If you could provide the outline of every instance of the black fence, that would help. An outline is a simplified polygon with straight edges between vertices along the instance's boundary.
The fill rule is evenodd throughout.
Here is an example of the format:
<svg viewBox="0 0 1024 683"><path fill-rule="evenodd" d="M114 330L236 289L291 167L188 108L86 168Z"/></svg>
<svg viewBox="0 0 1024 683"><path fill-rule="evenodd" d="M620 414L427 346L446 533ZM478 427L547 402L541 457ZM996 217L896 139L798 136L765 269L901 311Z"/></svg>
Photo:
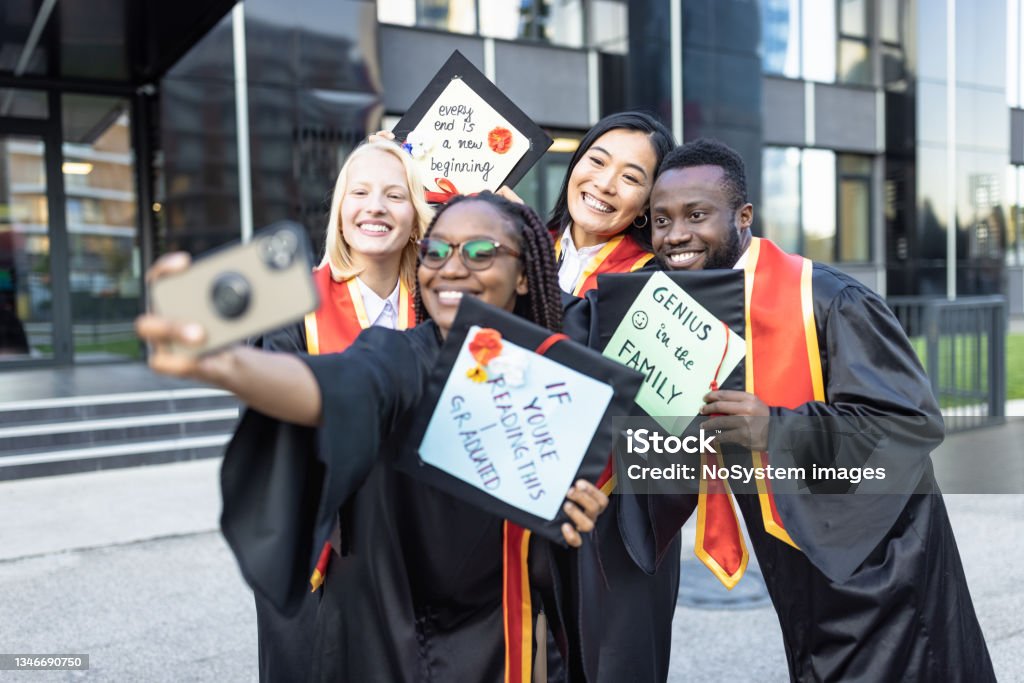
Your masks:
<svg viewBox="0 0 1024 683"><path fill-rule="evenodd" d="M1006 382L1006 336L1007 302L1003 296L964 297L953 301L940 298L912 297L892 297L887 300L911 340L930 378L934 394L938 400L946 422L947 433L1005 422Z"/></svg>

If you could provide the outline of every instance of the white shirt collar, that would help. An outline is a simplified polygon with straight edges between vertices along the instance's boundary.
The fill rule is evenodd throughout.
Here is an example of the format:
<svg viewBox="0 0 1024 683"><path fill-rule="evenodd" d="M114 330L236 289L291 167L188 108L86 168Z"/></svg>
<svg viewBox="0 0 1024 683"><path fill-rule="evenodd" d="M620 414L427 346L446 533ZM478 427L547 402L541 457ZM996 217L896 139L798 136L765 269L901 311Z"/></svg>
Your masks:
<svg viewBox="0 0 1024 683"><path fill-rule="evenodd" d="M387 298L381 298L357 276L357 280L367 316L371 326L381 326L393 329L397 326L399 300L400 285L396 284L395 288Z"/></svg>
<svg viewBox="0 0 1024 683"><path fill-rule="evenodd" d="M732 269L744 269L748 258L749 248L749 243L748 246L743 252Z"/></svg>
<svg viewBox="0 0 1024 683"><path fill-rule="evenodd" d="M608 242L604 242L593 246L577 249L572 239L571 225L566 228L561 238L561 263L559 267L559 283L561 290L572 294L579 279L592 257L598 253Z"/></svg>

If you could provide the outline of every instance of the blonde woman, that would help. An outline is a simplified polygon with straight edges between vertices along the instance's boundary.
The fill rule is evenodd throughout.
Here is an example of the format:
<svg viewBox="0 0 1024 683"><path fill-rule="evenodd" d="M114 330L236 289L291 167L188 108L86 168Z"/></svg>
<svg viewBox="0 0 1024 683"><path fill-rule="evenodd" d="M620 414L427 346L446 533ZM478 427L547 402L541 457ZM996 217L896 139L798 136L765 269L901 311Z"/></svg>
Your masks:
<svg viewBox="0 0 1024 683"><path fill-rule="evenodd" d="M314 273L321 300L320 308L306 317L303 323L265 336L262 346L268 350L321 354L341 352L354 342L362 330L374 325L403 331L415 324L412 290L415 284L418 245L434 213L424 199L422 184L408 154L392 141L378 140L362 144L351 153L339 173L333 195L326 232L324 257ZM310 580L310 592L297 615L285 617L277 612L264 598L256 594L260 676L262 681L303 680L309 672L313 649L314 623L323 580L333 552L330 542L321 551L317 568ZM251 460L235 462L230 450L224 465L226 474L237 468L251 467ZM268 509L274 509L273 501L268 501Z"/></svg>

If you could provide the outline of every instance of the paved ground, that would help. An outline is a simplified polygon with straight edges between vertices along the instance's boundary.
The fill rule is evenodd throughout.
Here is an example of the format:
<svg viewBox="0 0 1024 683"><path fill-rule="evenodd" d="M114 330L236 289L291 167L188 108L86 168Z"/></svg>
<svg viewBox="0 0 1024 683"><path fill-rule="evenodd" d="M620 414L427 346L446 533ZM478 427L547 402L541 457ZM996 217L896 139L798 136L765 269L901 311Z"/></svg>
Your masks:
<svg viewBox="0 0 1024 683"><path fill-rule="evenodd" d="M217 490L217 461L205 461L0 483L0 653L85 653L91 656L89 673L0 672L0 681L135 680L158 681L245 681L257 678L254 614L251 598L215 526L220 506ZM974 600L1001 681L1024 680L1024 573L1024 495L948 495L947 500ZM716 662L718 680L786 680L779 629L771 607L717 612L680 606L676 614L671 682L706 680L709 662ZM1024 421L1015 421L1003 428L960 435L949 440L937 459L955 465L980 453L979 443L998 451L1007 463L1017 462L1024 437ZM686 555L683 581L692 581L703 569ZM998 549L998 568L992 564L993 549Z"/></svg>

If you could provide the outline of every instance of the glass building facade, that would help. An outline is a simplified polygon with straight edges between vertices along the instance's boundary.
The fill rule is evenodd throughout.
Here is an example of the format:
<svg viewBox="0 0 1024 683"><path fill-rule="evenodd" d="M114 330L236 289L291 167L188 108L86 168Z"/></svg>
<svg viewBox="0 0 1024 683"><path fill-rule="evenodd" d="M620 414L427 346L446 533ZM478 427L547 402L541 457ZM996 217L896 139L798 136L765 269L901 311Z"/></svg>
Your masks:
<svg viewBox="0 0 1024 683"><path fill-rule="evenodd" d="M146 297L141 273L155 257L174 248L202 252L283 217L300 221L320 249L334 178L347 153L369 133L396 121L451 51L457 48L553 136L557 143L515 190L542 213L549 210L563 182L569 159L584 131L602 115L627 108L652 110L684 140L714 136L736 147L747 161L756 232L815 259L833 263L884 294L954 295L1006 293L1014 313L1024 312L1024 0L956 0L953 4L906 0L316 0L227 2L119 0L88 4L8 0L0 13L0 369L141 358L130 324Z"/></svg>

